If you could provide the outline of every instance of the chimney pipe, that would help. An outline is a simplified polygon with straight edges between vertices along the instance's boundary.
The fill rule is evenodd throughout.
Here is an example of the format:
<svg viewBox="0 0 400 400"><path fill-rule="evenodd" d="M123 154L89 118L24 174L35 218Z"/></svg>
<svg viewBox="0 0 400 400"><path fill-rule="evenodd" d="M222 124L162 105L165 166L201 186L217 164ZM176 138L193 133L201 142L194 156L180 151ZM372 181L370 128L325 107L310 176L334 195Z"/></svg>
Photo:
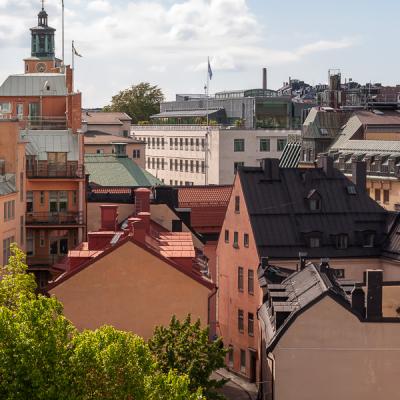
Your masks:
<svg viewBox="0 0 400 400"><path fill-rule="evenodd" d="M117 229L118 215L118 206L116 205L102 205L100 206L101 212L101 226L100 231L114 231L114 233Z"/></svg>
<svg viewBox="0 0 400 400"><path fill-rule="evenodd" d="M324 155L320 155L318 159L318 167L323 169L324 172L328 178L331 177L333 177L334 168L333 164L333 160L329 155L323 154Z"/></svg>
<svg viewBox="0 0 400 400"><path fill-rule="evenodd" d="M366 163L361 161L353 161L352 164L352 177L351 179L356 186L358 192L362 193L366 192Z"/></svg>
<svg viewBox="0 0 400 400"><path fill-rule="evenodd" d="M300 269L301 270L303 270L306 266L307 259L308 253L304 252L299 252Z"/></svg>
<svg viewBox="0 0 400 400"><path fill-rule="evenodd" d="M362 288L356 287L355 286L353 290L351 293L351 304L352 308L356 311L363 317L365 317L365 294Z"/></svg>
<svg viewBox="0 0 400 400"><path fill-rule="evenodd" d="M366 316L367 320L377 320L382 318L382 292L383 270L367 270L366 273L367 298L366 305Z"/></svg>
<svg viewBox="0 0 400 400"><path fill-rule="evenodd" d="M266 158L261 161L261 168L263 169L265 177L268 180L277 181L281 178L280 177L279 159Z"/></svg>
<svg viewBox="0 0 400 400"><path fill-rule="evenodd" d="M150 190L146 188L139 188L134 191L135 195L135 200L136 214L138 214L141 212L149 213L150 211L150 200L151 190Z"/></svg>
<svg viewBox="0 0 400 400"><path fill-rule="evenodd" d="M267 68L263 68L263 87L262 85L263 90L267 90Z"/></svg>

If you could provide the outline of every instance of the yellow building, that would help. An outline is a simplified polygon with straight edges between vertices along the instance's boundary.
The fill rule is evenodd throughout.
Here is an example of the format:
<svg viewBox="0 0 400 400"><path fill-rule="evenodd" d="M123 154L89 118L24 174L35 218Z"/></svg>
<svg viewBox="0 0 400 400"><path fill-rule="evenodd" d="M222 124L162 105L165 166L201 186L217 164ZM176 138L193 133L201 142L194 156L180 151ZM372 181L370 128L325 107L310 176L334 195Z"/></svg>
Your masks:
<svg viewBox="0 0 400 400"><path fill-rule="evenodd" d="M10 254L10 244L15 242L24 250L26 241L25 234L25 143L19 140L19 125L17 120L0 120L0 265L6 264Z"/></svg>

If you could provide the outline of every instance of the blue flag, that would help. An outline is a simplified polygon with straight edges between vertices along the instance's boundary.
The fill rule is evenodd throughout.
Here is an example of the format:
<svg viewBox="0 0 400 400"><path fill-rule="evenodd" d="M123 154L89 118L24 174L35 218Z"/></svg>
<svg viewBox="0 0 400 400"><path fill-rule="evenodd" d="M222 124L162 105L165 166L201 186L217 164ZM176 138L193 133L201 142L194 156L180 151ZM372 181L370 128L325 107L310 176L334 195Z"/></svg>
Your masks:
<svg viewBox="0 0 400 400"><path fill-rule="evenodd" d="M210 61L208 58L208 71L209 79L212 80L213 73L211 68Z"/></svg>

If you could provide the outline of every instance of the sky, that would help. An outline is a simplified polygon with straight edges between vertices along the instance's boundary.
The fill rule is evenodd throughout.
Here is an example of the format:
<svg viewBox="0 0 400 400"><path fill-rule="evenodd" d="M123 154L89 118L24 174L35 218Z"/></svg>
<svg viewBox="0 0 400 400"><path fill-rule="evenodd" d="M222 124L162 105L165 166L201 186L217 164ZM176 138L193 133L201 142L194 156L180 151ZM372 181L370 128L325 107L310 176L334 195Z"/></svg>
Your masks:
<svg viewBox="0 0 400 400"><path fill-rule="evenodd" d="M288 0L284 1L270 0L65 0L65 15L66 63L71 63L71 41L75 39L75 47L84 57L76 59L75 87L83 93L83 106L88 107L101 107L109 103L113 95L134 84L145 81L161 87L167 99L174 99L175 93L203 93L206 76L207 57L210 57L213 75L210 85L211 92L262 87L262 67L268 67L268 88L277 89L290 77L300 79L312 84L326 83L329 69L340 69L344 78L351 78L361 83L376 82L393 85L400 82L398 74L400 58L397 46L400 28L398 21L400 10L400 0L334 0ZM0 81L4 80L9 74L23 73L23 58L30 56L30 28L37 24L37 14L41 7L41 0L0 0ZM56 28L56 53L61 58L61 0L45 0L45 7L49 15L49 25Z"/></svg>

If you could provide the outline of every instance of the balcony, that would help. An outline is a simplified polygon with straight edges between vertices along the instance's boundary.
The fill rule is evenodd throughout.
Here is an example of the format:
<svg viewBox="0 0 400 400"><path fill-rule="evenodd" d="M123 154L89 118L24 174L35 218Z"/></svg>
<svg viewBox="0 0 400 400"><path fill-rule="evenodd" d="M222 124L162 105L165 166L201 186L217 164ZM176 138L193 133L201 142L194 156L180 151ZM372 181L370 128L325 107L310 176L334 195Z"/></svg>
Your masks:
<svg viewBox="0 0 400 400"><path fill-rule="evenodd" d="M26 215L26 226L44 226L48 225L65 226L75 226L83 224L83 212L27 212Z"/></svg>
<svg viewBox="0 0 400 400"><path fill-rule="evenodd" d="M46 163L40 164L36 165L27 165L26 173L28 178L34 178L38 179L43 178L53 178L76 179L80 179L84 178L84 166L76 164L50 164Z"/></svg>
<svg viewBox="0 0 400 400"><path fill-rule="evenodd" d="M47 117L41 116L43 117L33 117L19 118L21 126L26 129L33 130L67 130L68 128L67 119L64 117Z"/></svg>

